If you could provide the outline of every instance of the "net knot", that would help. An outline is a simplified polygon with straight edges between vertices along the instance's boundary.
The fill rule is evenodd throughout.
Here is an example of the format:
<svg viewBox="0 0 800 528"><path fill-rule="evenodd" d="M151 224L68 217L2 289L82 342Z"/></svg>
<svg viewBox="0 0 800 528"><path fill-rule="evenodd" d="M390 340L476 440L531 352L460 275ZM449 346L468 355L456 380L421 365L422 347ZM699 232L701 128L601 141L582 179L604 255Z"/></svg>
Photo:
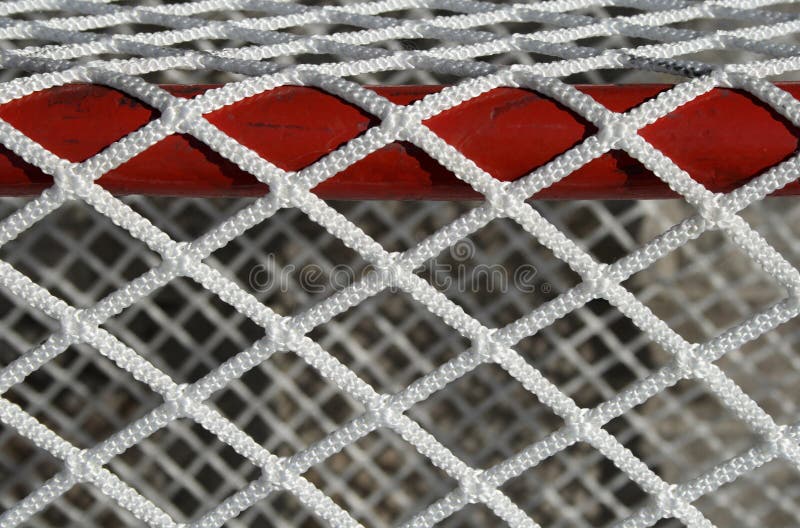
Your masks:
<svg viewBox="0 0 800 528"><path fill-rule="evenodd" d="M787 425L783 425L774 428L766 435L766 439L769 444L771 450L775 455L788 460L793 460L800 456L800 446L790 435L790 431Z"/></svg>
<svg viewBox="0 0 800 528"><path fill-rule="evenodd" d="M85 196L91 188L93 181L87 176L82 175L78 170L78 166L65 160L63 160L56 169L53 176L55 184L64 195L69 198L77 198Z"/></svg>
<svg viewBox="0 0 800 528"><path fill-rule="evenodd" d="M374 261L379 275L382 279L392 285L400 284L403 279L406 275L407 270L402 261L403 254L399 252L390 252L376 256Z"/></svg>
<svg viewBox="0 0 800 528"><path fill-rule="evenodd" d="M389 427L394 427L399 424L399 420L402 414L402 410L393 400L392 395L384 394L378 396L366 404L367 408L369 412L379 424Z"/></svg>
<svg viewBox="0 0 800 528"><path fill-rule="evenodd" d="M419 123L419 119L407 110L403 109L391 113L382 120L381 129L391 137L397 139L404 139L408 136L407 132L416 127Z"/></svg>
<svg viewBox="0 0 800 528"><path fill-rule="evenodd" d="M494 209L499 213L506 216L514 216L521 211L525 201L517 196L509 189L510 185L506 182L502 182L501 184L494 186L485 193L485 197Z"/></svg>
<svg viewBox="0 0 800 528"><path fill-rule="evenodd" d="M482 501L486 502L490 500L490 495L495 488L490 485L484 478L484 472L480 470L474 470L467 473L460 481L460 487L469 502L474 503Z"/></svg>
<svg viewBox="0 0 800 528"><path fill-rule="evenodd" d="M196 402L187 394L188 384L182 384L171 387L164 396L164 397L171 410L180 418L190 416L196 407Z"/></svg>
<svg viewBox="0 0 800 528"><path fill-rule="evenodd" d="M656 495L656 503L660 511L667 516L673 515L683 509L687 504L681 496L677 485L673 484L667 487Z"/></svg>
<svg viewBox="0 0 800 528"><path fill-rule="evenodd" d="M597 431L597 426L591 418L588 409L580 408L574 415L569 418L569 426L576 434L579 439L586 440L595 435Z"/></svg>
<svg viewBox="0 0 800 528"><path fill-rule="evenodd" d="M267 336L272 345L277 349L286 350L292 349L297 346L300 340L297 333L292 327L290 323L284 319L282 319L270 325L267 330Z"/></svg>
<svg viewBox="0 0 800 528"><path fill-rule="evenodd" d="M501 347L492 340L491 335L487 335L486 333L480 333L475 339L473 343L473 353L477 358L483 362L493 361L497 357Z"/></svg>
<svg viewBox="0 0 800 528"><path fill-rule="evenodd" d="M288 468L284 461L276 457L270 457L269 463L265 464L261 469L261 480L272 486L281 487L285 486L286 482L290 480L295 476Z"/></svg>
<svg viewBox="0 0 800 528"><path fill-rule="evenodd" d="M161 121L170 129L180 133L187 133L190 128L192 123L197 121L201 116L200 112L196 109L196 104L189 100L181 100L173 103L161 112Z"/></svg>
<svg viewBox="0 0 800 528"><path fill-rule="evenodd" d="M88 341L92 331L96 327L88 319L83 310L75 310L64 316L60 321L61 329L64 335L73 340L84 342Z"/></svg>
<svg viewBox="0 0 800 528"><path fill-rule="evenodd" d="M614 286L614 282L609 277L609 266L606 264L599 264L589 271L584 277L584 281L591 291L597 294L601 294L606 292Z"/></svg>
<svg viewBox="0 0 800 528"><path fill-rule="evenodd" d="M617 146L621 141L635 133L635 128L626 123L624 119L617 119L612 121L611 121L600 129L597 134L599 140L610 145L610 148Z"/></svg>
<svg viewBox="0 0 800 528"><path fill-rule="evenodd" d="M169 267L181 275L188 276L199 260L198 256L195 253L190 243L186 242L179 242L170 246L162 253L162 257Z"/></svg>
<svg viewBox="0 0 800 528"><path fill-rule="evenodd" d="M269 192L281 207L290 207L296 198L294 195L298 193L293 191L293 187L284 181L274 181L269 184Z"/></svg>
<svg viewBox="0 0 800 528"><path fill-rule="evenodd" d="M731 227L734 223L736 219L736 215L720 204L716 196L713 199L702 202L698 208L698 211L709 229L723 229Z"/></svg>
<svg viewBox="0 0 800 528"><path fill-rule="evenodd" d="M684 376L700 378L707 376L709 368L709 363L698 354L698 348L696 344L690 347L681 349L675 354L674 359L675 365Z"/></svg>
<svg viewBox="0 0 800 528"><path fill-rule="evenodd" d="M100 471L101 467L91 454L84 450L80 450L71 454L64 459L64 465L71 478L77 482L86 482L92 480Z"/></svg>

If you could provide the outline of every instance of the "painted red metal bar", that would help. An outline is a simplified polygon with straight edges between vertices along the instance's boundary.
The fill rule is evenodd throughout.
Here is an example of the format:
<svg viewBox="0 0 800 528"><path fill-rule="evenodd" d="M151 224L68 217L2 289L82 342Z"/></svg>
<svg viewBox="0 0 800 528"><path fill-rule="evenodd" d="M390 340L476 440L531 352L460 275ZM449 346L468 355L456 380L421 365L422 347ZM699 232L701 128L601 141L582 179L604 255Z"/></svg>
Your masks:
<svg viewBox="0 0 800 528"><path fill-rule="evenodd" d="M744 93L717 88L640 131L641 135L712 191L729 191L794 154L800 143L798 130L769 107ZM501 87L428 120L429 127L499 180L514 180L544 164L597 131L593 126L556 102L526 90ZM282 87L250 98L206 115L211 122L279 167L289 170L301 170L378 123L378 119L334 96L310 87ZM0 117L56 154L75 162L86 159L159 115L157 111L120 92L96 85L70 85L41 91L0 107ZM266 186L190 136L173 135L100 178L99 183L113 193L206 196L239 196L264 194ZM476 193L419 148L401 141L376 151L313 190L325 199L460 199L477 197ZM673 196L668 187L640 164L622 152L611 152L593 161L536 196L551 199L659 198ZM36 193L52 184L52 178L5 149L0 149L0 195L26 195ZM583 86L579 88L613 111L625 111L670 88L666 85L631 85L627 86ZM408 104L442 88L435 86L369 88L399 104ZM193 97L212 86L166 86L169 91L181 97ZM800 184L793 182L778 194L800 194ZM798 98L800 83L780 85Z"/></svg>

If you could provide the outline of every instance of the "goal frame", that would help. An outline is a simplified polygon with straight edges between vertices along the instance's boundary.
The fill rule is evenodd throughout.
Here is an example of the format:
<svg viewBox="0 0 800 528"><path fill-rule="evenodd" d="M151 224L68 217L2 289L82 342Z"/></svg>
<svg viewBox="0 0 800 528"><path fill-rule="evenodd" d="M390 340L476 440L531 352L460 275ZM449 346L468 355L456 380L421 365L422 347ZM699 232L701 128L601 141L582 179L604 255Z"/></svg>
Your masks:
<svg viewBox="0 0 800 528"><path fill-rule="evenodd" d="M792 155L799 145L788 121L745 92L716 87L638 132L711 192L730 192ZM498 180L514 182L597 132L597 128L552 99L522 88L495 88L424 121L433 131ZM215 126L283 170L296 172L322 159L381 120L319 88L288 85L269 90L204 115ZM0 117L49 151L73 163L80 163L161 115L157 110L118 90L104 86L78 83L48 88L0 105ZM102 176L97 182L115 195L133 194L206 197L261 196L269 187L191 136L173 134ZM313 189L322 199L479 200L481 195L415 145L397 141L365 157ZM542 199L647 199L680 197L663 181L624 152L612 150L531 197ZM53 178L4 147L0 151L0 196L34 196L53 184ZM583 85L576 88L616 112L624 112L674 87L667 84L637 84L633 85ZM394 104L409 105L445 87L420 85L366 87ZM172 96L190 99L222 85L161 85ZM800 98L800 81L777 83L777 87ZM792 181L773 195L800 195L800 183Z"/></svg>

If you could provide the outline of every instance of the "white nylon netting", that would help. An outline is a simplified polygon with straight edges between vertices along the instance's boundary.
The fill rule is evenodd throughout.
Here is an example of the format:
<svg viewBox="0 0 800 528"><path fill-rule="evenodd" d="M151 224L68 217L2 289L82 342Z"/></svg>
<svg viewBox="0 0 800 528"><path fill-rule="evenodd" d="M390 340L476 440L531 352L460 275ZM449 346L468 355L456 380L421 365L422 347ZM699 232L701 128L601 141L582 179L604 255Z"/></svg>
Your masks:
<svg viewBox="0 0 800 528"><path fill-rule="evenodd" d="M169 3L22 0L0 4L1 104L48 87L77 81L110 85L160 110L163 116L80 164L60 159L2 121L0 144L54 177L57 185L29 201L5 199L0 227L0 365L0 526L495 526L797 526L800 522L799 327L800 206L794 198L762 198L796 178L800 158L793 156L728 195L711 194L635 132L718 85L748 92L798 127L800 104L768 81L800 72L799 10L787 1L554 1L526 5L450 0L356 2L331 5L236 0ZM498 86L525 87L552 97L601 131L514 184L500 184L423 126L420 121ZM382 123L297 174L284 172L213 127L201 114L286 83L317 86L381 118ZM274 192L256 200L115 198L92 181L176 131L191 135L267 183ZM397 138L415 144L488 198L480 203L325 203L308 189ZM524 199L611 149L626 151L684 196L683 201L524 203ZM537 269L535 291L435 288L421 267L432 260L498 264L510 271L527 262ZM310 290L294 280L285 291L255 289L248 281L253 268L274 256L277 266L317 264L326 278L338 264L379 270L342 289ZM677 86L623 114L615 114L571 87L570 82L666 81ZM361 85L435 83L453 85L409 107L395 106ZM164 92L156 83L227 82L187 103Z"/></svg>

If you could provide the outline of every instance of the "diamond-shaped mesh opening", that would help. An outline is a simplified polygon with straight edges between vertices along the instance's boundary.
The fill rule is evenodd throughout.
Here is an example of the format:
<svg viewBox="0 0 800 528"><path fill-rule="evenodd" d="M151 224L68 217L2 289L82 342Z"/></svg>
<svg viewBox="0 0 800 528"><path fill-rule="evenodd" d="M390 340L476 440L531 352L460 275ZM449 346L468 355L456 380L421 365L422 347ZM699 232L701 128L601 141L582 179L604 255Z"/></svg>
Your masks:
<svg viewBox="0 0 800 528"><path fill-rule="evenodd" d="M574 8L574 6L568 9L568 12L572 14L588 16L597 16L601 14L616 17L633 17L638 15L647 13L647 10L635 5L604 5L602 6L597 5L591 6Z"/></svg>
<svg viewBox="0 0 800 528"><path fill-rule="evenodd" d="M695 505L717 526L736 525L768 526L778 528L785 528L796 526L800 520L800 479L795 468L779 460L775 460L699 499Z"/></svg>
<svg viewBox="0 0 800 528"><path fill-rule="evenodd" d="M732 30L752 26L752 22L747 20L741 20L731 17L720 16L715 18L705 17L666 24L666 26L679 29L701 30L710 26L717 27L726 30Z"/></svg>
<svg viewBox="0 0 800 528"><path fill-rule="evenodd" d="M111 501L94 486L90 484L83 484L74 486L31 519L31 526L54 528L66 526L81 526L87 523L106 528L128 528L145 526L128 511Z"/></svg>
<svg viewBox="0 0 800 528"><path fill-rule="evenodd" d="M89 93L68 84L56 88L51 92L38 91L0 106L0 117L50 151L62 158L75 162L84 161L141 127L157 116L158 112L139 100L113 88L102 86L92 86ZM46 108L43 115L49 125L45 127L37 126L36 120L30 119L31 114L42 112L42 107ZM82 127L94 130L89 138L84 137ZM96 112L86 111L89 105L96 107ZM108 114L113 112L114 120L108 120Z"/></svg>
<svg viewBox="0 0 800 528"><path fill-rule="evenodd" d="M481 168L496 178L505 181L520 178L565 152L596 131L595 127L578 114L553 99L525 89L503 87L488 91L483 97L468 100L425 121L426 125L448 143L456 148ZM507 122L515 123L515 131L520 137L531 138L529 148L500 137L495 131ZM539 129L534 131L532 116L559 121L559 126L549 134ZM474 126L476 122L491 123L491 126Z"/></svg>
<svg viewBox="0 0 800 528"><path fill-rule="evenodd" d="M422 308L411 296L401 291L394 291L387 289L361 303L308 334L333 356L382 393L394 393L469 348L469 341L431 312Z"/></svg>
<svg viewBox="0 0 800 528"><path fill-rule="evenodd" d="M599 68L588 72L582 72L576 73L563 77L563 81L569 84L596 84L600 79L604 82L616 84L633 83L681 83L685 78L678 73L642 71L642 70L631 71L623 69L611 68Z"/></svg>
<svg viewBox="0 0 800 528"><path fill-rule="evenodd" d="M430 50L437 47L451 45L454 43L436 39L413 38L411 39L390 40L384 42L376 43L376 47L383 48L390 50L402 49L409 50Z"/></svg>
<svg viewBox="0 0 800 528"><path fill-rule="evenodd" d="M392 431L380 428L307 471L304 475L359 521L372 525L398 525L454 489L455 482L409 444Z"/></svg>
<svg viewBox="0 0 800 528"><path fill-rule="evenodd" d="M597 201L545 202L537 203L537 207L544 216L574 241L600 261L607 263L613 263L637 248L650 237L646 238L645 223L652 219L642 214L642 207L648 207L649 203L640 203L632 201L621 200L601 202ZM662 232L673 224L662 225L658 233ZM654 215L653 221L664 219L663 215Z"/></svg>
<svg viewBox="0 0 800 528"><path fill-rule="evenodd" d="M500 367L495 365L482 365L446 387L410 410L409 415L415 418L442 443L473 467L488 468L512 456L526 447L542 439L550 433L563 425L563 421Z"/></svg>
<svg viewBox="0 0 800 528"><path fill-rule="evenodd" d="M301 35L320 34L333 34L354 31L361 29L360 26L341 23L315 23L311 24L307 24L283 27L279 29L280 32ZM263 16L265 14L261 13L257 15Z"/></svg>
<svg viewBox="0 0 800 528"><path fill-rule="evenodd" d="M668 354L614 307L604 300L598 299L558 320L538 333L523 340L515 347L527 361L582 407L593 407L610 398L631 385L644 379L655 372L657 368L666 364L670 358Z"/></svg>
<svg viewBox="0 0 800 528"><path fill-rule="evenodd" d="M35 371L23 381L12 387L4 396L12 402L17 404L63 438L80 447L88 448L103 440L160 404L162 399L143 384L137 381L127 372L119 368L92 348L85 345L75 345Z"/></svg>
<svg viewBox="0 0 800 528"><path fill-rule="evenodd" d="M646 38L639 38L632 36L592 36L575 40L575 44L596 49L614 49L645 46L651 45L657 43L657 40Z"/></svg>
<svg viewBox="0 0 800 528"><path fill-rule="evenodd" d="M620 216L622 220L638 222L638 229L631 231L631 235L641 245L654 239L663 234L673 227L697 214L697 210L690 204L684 200L661 200L629 202L631 206L627 214Z"/></svg>
<svg viewBox="0 0 800 528"><path fill-rule="evenodd" d="M204 234L253 202L253 199L235 198L175 198L139 195L135 196L122 197L123 202L149 220L176 240L192 240Z"/></svg>
<svg viewBox="0 0 800 528"><path fill-rule="evenodd" d="M470 504L452 515L440 523L436 525L437 527L450 528L478 528L488 526L505 526L504 522L495 515L488 507L483 504Z"/></svg>
<svg viewBox="0 0 800 528"><path fill-rule="evenodd" d="M669 518L671 519L662 519L652 526L656 528L685 528L685 525L676 519Z"/></svg>
<svg viewBox="0 0 800 528"><path fill-rule="evenodd" d="M730 378L778 423L787 425L795 423L800 412L800 398L797 393L797 370L800 365L800 357L797 353L800 336L798 321L794 319L757 339L747 343L741 348L732 350L715 362Z"/></svg>
<svg viewBox="0 0 800 528"><path fill-rule="evenodd" d="M3 425L0 429L0 511L6 510L30 494L52 477L62 468L61 463L45 451L38 448L28 439L20 435L9 427Z"/></svg>
<svg viewBox="0 0 800 528"><path fill-rule="evenodd" d="M444 5L445 6L434 6L426 7L425 11L415 8L402 8L398 6L391 6L381 15L389 18L403 20L424 20L427 15L426 11L431 14L435 14L439 16L456 16L462 12L456 7ZM301 3L309 5L317 4L316 0L302 0Z"/></svg>
<svg viewBox="0 0 800 528"><path fill-rule="evenodd" d="M59 328L58 323L51 318L34 309L29 308L21 300L0 288L0 322L3 330L0 334L0 365L4 366L17 359L28 350L44 341L47 337Z"/></svg>
<svg viewBox="0 0 800 528"><path fill-rule="evenodd" d="M540 64L554 62L558 60L557 56L550 54L544 53L526 52L516 51L511 53L500 53L488 55L480 55L475 57L475 61L481 63L486 63L496 65L511 65L519 62L538 63Z"/></svg>
<svg viewBox="0 0 800 528"><path fill-rule="evenodd" d="M182 70L180 69L164 69L155 72L143 74L142 79L152 83L194 84L208 82L213 84L217 84L240 81L247 78L240 74L211 69L203 72Z"/></svg>
<svg viewBox="0 0 800 528"><path fill-rule="evenodd" d="M491 31L494 29L507 31L510 33L529 33L538 30L551 29L557 27L549 24L527 21L504 21L504 22L496 24L484 26L476 26L475 30Z"/></svg>
<svg viewBox="0 0 800 528"><path fill-rule="evenodd" d="M578 443L541 462L521 475L508 481L501 489L542 526L608 526L630 515L632 509L643 504L648 495L600 453L587 444Z"/></svg>
<svg viewBox="0 0 800 528"><path fill-rule="evenodd" d="M215 295L188 278L176 278L105 323L105 327L133 349L179 381L194 382L265 335L263 329Z"/></svg>
<svg viewBox="0 0 800 528"><path fill-rule="evenodd" d="M209 262L218 263L223 272L234 277L242 288L278 313L284 315L293 315L311 307L323 299L353 283L365 275L366 261L302 212L297 209L283 209L214 253Z"/></svg>
<svg viewBox="0 0 800 528"><path fill-rule="evenodd" d="M422 266L421 276L459 305L469 314L490 327L501 326L510 323L579 283L580 279L569 267L554 256L550 250L541 245L515 222L507 219L498 219L468 237L459 241Z"/></svg>
<svg viewBox="0 0 800 528"><path fill-rule="evenodd" d="M265 361L212 397L212 401L222 413L272 453L282 456L289 456L317 441L340 427L363 411L362 406L344 394L296 355L289 353L280 353Z"/></svg>
<svg viewBox="0 0 800 528"><path fill-rule="evenodd" d="M388 251L404 251L414 246L438 230L446 226L474 207L477 203L457 201L425 202L416 201L412 202L381 200L378 207L371 203L364 201L332 201L328 203L380 244ZM403 229L398 229L399 224Z"/></svg>
<svg viewBox="0 0 800 528"><path fill-rule="evenodd" d="M717 336L722 331L732 327L787 296L784 287L775 279L765 272L741 249L728 240L724 234L718 231L706 231L699 238L688 243L660 260L624 283L645 304L660 318L666 321L670 327L686 339L693 342L702 342Z"/></svg>
<svg viewBox="0 0 800 528"><path fill-rule="evenodd" d="M733 182L755 176L790 157L800 144L800 131L782 115L766 103L743 91L737 90L720 90L688 103L681 112L647 126L640 132L642 136L698 181L711 181L714 192L729 192L737 186ZM742 134L738 122L748 127L756 127L760 134L768 134L775 146L782 146L774 150L756 149L751 157L729 156L730 152L746 150L751 143L757 140L758 135ZM731 116L735 121L726 126L710 126L714 116L724 111L725 106L736 100L747 101L746 109ZM729 63L728 52L714 50L699 53L688 57L713 62ZM708 175L720 175L713 178Z"/></svg>
<svg viewBox="0 0 800 528"><path fill-rule="evenodd" d="M0 248L0 258L15 266L20 271L58 297L76 306L88 307L109 293L120 288L160 262L160 258L148 250L144 244L134 239L123 230L117 227L107 218L87 206L72 202L51 213L46 222L39 222L23 232L19 237Z"/></svg>
<svg viewBox="0 0 800 528"><path fill-rule="evenodd" d="M658 394L608 424L605 428L665 480L671 482L685 481L700 474L752 445L757 439L745 423L732 414L701 382L684 380Z"/></svg>
<svg viewBox="0 0 800 528"><path fill-rule="evenodd" d="M213 112L207 116L210 121L237 141L258 152L271 163L285 170L296 171L308 166L322 157L328 152L357 137L379 120L358 106L317 88L307 87L299 89L284 86L260 94L259 98L246 98L221 111ZM341 113L342 119L340 126L333 128L328 122L319 120L319 113L335 113ZM267 122L267 117L272 126L243 128L238 125L244 120ZM325 56L316 54L310 62L325 63ZM298 113L298 107L309 110Z"/></svg>
<svg viewBox="0 0 800 528"><path fill-rule="evenodd" d="M791 197L771 196L768 205L761 202L755 203L742 210L740 214L781 256L793 266L797 267L800 263L800 213Z"/></svg>
<svg viewBox="0 0 800 528"><path fill-rule="evenodd" d="M285 526L295 526L305 528L326 528L327 524L305 508L295 496L288 492L273 492L258 502L235 519L228 523L231 527L252 528L281 528Z"/></svg>
<svg viewBox="0 0 800 528"><path fill-rule="evenodd" d="M245 487L251 481L260 476L260 470L227 445L197 424L187 420L177 420L113 459L107 466L142 494L176 519L181 522L195 519L232 494Z"/></svg>
<svg viewBox="0 0 800 528"><path fill-rule="evenodd" d="M636 47L649 45L658 42L657 39L646 37L648 36L636 37L631 35L611 36L593 36L575 40L575 43L581 45L598 49L611 49L621 47ZM636 16L632 9L630 12L617 14L618 17L627 17Z"/></svg>

